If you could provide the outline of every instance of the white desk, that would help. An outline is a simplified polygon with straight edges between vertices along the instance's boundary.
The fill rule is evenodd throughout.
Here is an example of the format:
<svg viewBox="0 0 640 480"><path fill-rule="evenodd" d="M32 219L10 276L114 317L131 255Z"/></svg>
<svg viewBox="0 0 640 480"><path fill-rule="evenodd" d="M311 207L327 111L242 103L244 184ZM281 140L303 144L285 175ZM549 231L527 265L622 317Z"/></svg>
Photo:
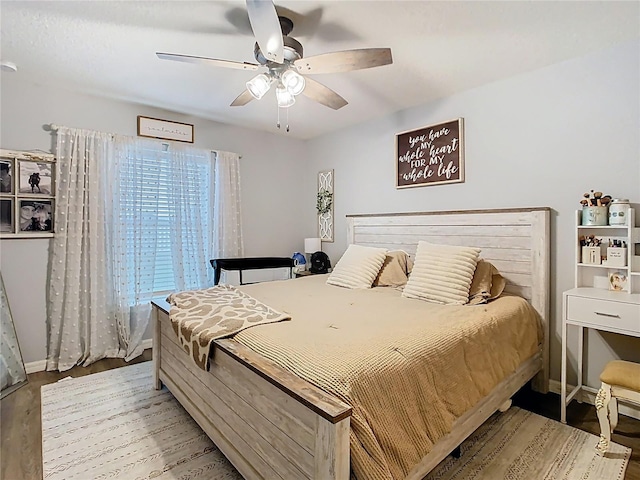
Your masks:
<svg viewBox="0 0 640 480"><path fill-rule="evenodd" d="M583 355L584 329L589 328L600 331L607 331L640 338L640 294L635 293L617 292L593 288L581 287L563 292L562 362L561 385L561 422L566 424L566 407L577 394L583 389ZM569 326L578 326L578 361L577 386L567 395L567 335Z"/></svg>

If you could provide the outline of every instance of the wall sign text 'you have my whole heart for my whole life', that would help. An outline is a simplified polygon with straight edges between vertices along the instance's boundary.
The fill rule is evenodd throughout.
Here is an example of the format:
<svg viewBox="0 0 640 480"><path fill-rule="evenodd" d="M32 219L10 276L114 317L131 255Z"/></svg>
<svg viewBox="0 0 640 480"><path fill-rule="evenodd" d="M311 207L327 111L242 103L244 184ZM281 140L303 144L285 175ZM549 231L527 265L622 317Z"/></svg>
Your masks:
<svg viewBox="0 0 640 480"><path fill-rule="evenodd" d="M464 182L463 118L457 119L396 134L396 188Z"/></svg>

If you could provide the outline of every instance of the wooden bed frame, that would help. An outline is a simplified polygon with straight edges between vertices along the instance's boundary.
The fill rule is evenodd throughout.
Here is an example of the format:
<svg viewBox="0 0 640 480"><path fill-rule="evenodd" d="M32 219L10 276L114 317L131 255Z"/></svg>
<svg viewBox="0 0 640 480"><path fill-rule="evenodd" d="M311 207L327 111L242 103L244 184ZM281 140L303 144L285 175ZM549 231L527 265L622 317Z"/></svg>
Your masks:
<svg viewBox="0 0 640 480"><path fill-rule="evenodd" d="M169 304L153 301L155 316L153 355L156 389L164 384L246 479L288 479L348 480L350 476L349 441L351 407L335 397L294 375L232 339L217 340L210 372L198 369L178 344L168 317ZM420 480L496 411L509 402L510 398L534 376L534 389L544 392L548 391L549 218L549 208L507 209L348 216L348 242L404 250L413 255L419 240L458 245L476 246L482 249L481 257L492 262L507 280L506 290L527 298L543 318L544 339L538 353L525 362L473 408L456 421L451 432L437 442L432 450L407 476L407 480Z"/></svg>

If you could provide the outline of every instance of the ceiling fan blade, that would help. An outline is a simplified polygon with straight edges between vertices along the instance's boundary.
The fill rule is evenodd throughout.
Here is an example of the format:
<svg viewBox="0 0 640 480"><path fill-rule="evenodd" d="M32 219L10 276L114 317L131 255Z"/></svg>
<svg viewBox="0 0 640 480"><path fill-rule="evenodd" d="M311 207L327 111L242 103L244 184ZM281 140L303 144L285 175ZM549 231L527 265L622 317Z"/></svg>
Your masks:
<svg viewBox="0 0 640 480"><path fill-rule="evenodd" d="M344 72L381 66L393 63L392 56L390 48L372 48L368 49L361 49L342 51L323 54L296 60L294 64L300 73L307 74L320 74Z"/></svg>
<svg viewBox="0 0 640 480"><path fill-rule="evenodd" d="M245 105L254 99L253 95L247 90L245 89L231 104L230 106L243 106Z"/></svg>
<svg viewBox="0 0 640 480"><path fill-rule="evenodd" d="M348 104L346 100L334 91L320 83L308 77L305 77L305 88L302 93L307 97L321 104L336 110L341 108Z"/></svg>
<svg viewBox="0 0 640 480"><path fill-rule="evenodd" d="M254 35L262 53L266 59L280 64L284 62L284 48L282 30L274 4L271 0L246 0L247 9L249 18Z"/></svg>
<svg viewBox="0 0 640 480"><path fill-rule="evenodd" d="M220 67L231 68L243 70L257 70L261 65L244 62L244 63L232 61L215 59L204 57L186 55L165 53L157 52L156 54L160 59L178 61L188 63L201 64L205 64Z"/></svg>

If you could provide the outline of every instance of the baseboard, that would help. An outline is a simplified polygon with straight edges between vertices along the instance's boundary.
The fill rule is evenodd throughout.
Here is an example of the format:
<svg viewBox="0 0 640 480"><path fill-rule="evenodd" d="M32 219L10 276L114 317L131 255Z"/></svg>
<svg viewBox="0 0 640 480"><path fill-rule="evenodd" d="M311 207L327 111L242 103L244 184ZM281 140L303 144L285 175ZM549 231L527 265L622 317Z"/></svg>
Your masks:
<svg viewBox="0 0 640 480"><path fill-rule="evenodd" d="M24 364L26 373L29 374L38 372L45 371L46 367L46 360L38 360L40 361L29 362ZM141 343L142 347L146 350L152 348L153 340L151 339L144 339Z"/></svg>
<svg viewBox="0 0 640 480"><path fill-rule="evenodd" d="M25 363L25 369L27 374L44 371L46 368L46 360L39 360L41 361L37 361Z"/></svg>
<svg viewBox="0 0 640 480"><path fill-rule="evenodd" d="M619 409L619 413L640 420L640 407L636 405L620 401L618 403ZM583 386L582 392L576 395L575 399L581 400L592 405L595 405L595 398L598 390L592 387ZM561 382L556 380L550 379L549 384L549 391L561 395ZM567 392L570 392L576 387L571 385L567 385Z"/></svg>

